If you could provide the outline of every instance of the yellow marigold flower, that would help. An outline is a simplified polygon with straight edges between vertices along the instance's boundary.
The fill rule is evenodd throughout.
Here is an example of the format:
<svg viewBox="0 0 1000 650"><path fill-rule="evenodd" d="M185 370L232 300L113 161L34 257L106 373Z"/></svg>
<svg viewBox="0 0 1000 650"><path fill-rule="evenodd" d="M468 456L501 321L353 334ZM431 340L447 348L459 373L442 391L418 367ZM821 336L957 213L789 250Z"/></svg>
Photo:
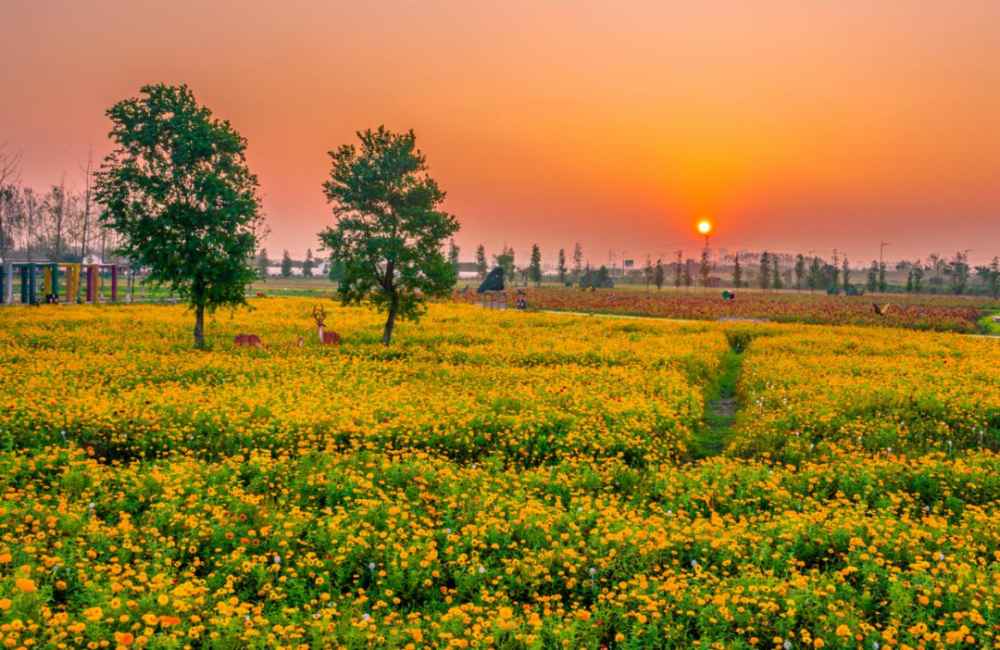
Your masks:
<svg viewBox="0 0 1000 650"><path fill-rule="evenodd" d="M30 579L21 578L16 580L15 584L17 589L24 593L33 593L37 591L36 585L34 581Z"/></svg>

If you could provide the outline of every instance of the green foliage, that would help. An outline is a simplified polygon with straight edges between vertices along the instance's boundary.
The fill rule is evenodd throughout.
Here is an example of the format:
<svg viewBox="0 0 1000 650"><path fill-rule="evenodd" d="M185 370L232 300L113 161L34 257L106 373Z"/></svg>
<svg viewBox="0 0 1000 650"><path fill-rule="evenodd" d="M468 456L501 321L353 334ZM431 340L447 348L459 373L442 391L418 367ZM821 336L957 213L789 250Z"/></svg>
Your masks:
<svg viewBox="0 0 1000 650"><path fill-rule="evenodd" d="M315 263L313 255L311 249L307 249L306 257L303 263L302 268L302 273L303 277L312 277Z"/></svg>
<svg viewBox="0 0 1000 650"><path fill-rule="evenodd" d="M329 261L328 278L333 282L340 283L344 280L345 268L343 261L331 257Z"/></svg>
<svg viewBox="0 0 1000 650"><path fill-rule="evenodd" d="M761 256L760 261L760 265L757 279L761 289L766 291L772 287L772 271L773 271L770 252L764 251Z"/></svg>
<svg viewBox="0 0 1000 650"><path fill-rule="evenodd" d="M210 110L199 105L187 86L174 87L160 84L141 88L142 97L121 101L106 112L113 124L110 136L116 146L96 176L95 198L105 208L100 218L103 225L122 236L118 253L136 265L149 268L149 281L167 287L187 301L196 312L195 347L204 346L203 311L245 304L246 289L256 276L250 265L258 244L254 228L261 218L257 178L248 170L245 157L246 141L227 122L214 119Z"/></svg>
<svg viewBox="0 0 1000 650"><path fill-rule="evenodd" d="M417 319L425 311L425 298L448 295L456 282L456 272L441 253L442 244L460 229L455 217L439 209L446 195L427 173L426 157L416 148L414 131L397 135L380 126L376 131L368 130L358 133L360 149L349 143L330 153L332 161L331 177L324 185L326 197L332 205L337 224L318 234L325 248L344 264L344 277L338 289L344 304L368 304L388 314L382 342L389 345L396 318Z"/></svg>
<svg viewBox="0 0 1000 650"><path fill-rule="evenodd" d="M806 283L810 291L815 291L820 285L822 271L819 258L814 256L811 260L806 278Z"/></svg>
<svg viewBox="0 0 1000 650"><path fill-rule="evenodd" d="M542 279L541 256L539 247L536 243L532 248L532 249L528 274L530 280L536 284L536 286L540 284Z"/></svg>
<svg viewBox="0 0 1000 650"><path fill-rule="evenodd" d="M558 280L560 284L565 284L567 279L568 273L565 250L560 248L558 255L557 272Z"/></svg>
<svg viewBox="0 0 1000 650"><path fill-rule="evenodd" d="M656 287L658 291L661 290L665 280L665 271L662 262L662 260L658 259L655 266L653 283Z"/></svg>
<svg viewBox="0 0 1000 650"><path fill-rule="evenodd" d="M702 251L699 266L699 271L700 281L703 287L707 288L712 267L709 255L709 251L708 247L702 248Z"/></svg>
<svg viewBox="0 0 1000 650"><path fill-rule="evenodd" d="M293 262L288 250L284 250L280 268L282 277L287 279L292 276Z"/></svg>
<svg viewBox="0 0 1000 650"><path fill-rule="evenodd" d="M878 290L879 282L879 265L877 261L873 260L868 271L866 287L869 293L874 293Z"/></svg>
<svg viewBox="0 0 1000 650"><path fill-rule="evenodd" d="M965 293L968 284L970 273L970 268L968 261L967 253L963 252L958 252L950 262L948 262L944 269L944 274L951 279L951 289L954 294L961 295Z"/></svg>
<svg viewBox="0 0 1000 650"><path fill-rule="evenodd" d="M573 269L576 276L579 277L582 271L583 265L583 253L581 245L578 241L574 248L573 259L574 265Z"/></svg>
<svg viewBox="0 0 1000 650"><path fill-rule="evenodd" d="M459 262L460 250L453 237L449 243L449 247L448 260L455 272L458 272L460 261Z"/></svg>
<svg viewBox="0 0 1000 650"><path fill-rule="evenodd" d="M495 266L500 267L504 269L504 277L512 284L515 280L515 253L512 247L508 247L505 243L500 254L494 257Z"/></svg>
<svg viewBox="0 0 1000 650"><path fill-rule="evenodd" d="M794 273L796 288L797 290L801 290L806 274L806 268L805 257L801 254L797 254L794 267Z"/></svg>
<svg viewBox="0 0 1000 650"><path fill-rule="evenodd" d="M743 272L741 264L739 260L739 254L737 253L734 258L734 264L732 276L733 286L736 288L740 288L744 286Z"/></svg>
<svg viewBox="0 0 1000 650"><path fill-rule="evenodd" d="M489 272L486 253L484 247L481 243L476 250L476 266L477 272L481 280L485 280Z"/></svg>

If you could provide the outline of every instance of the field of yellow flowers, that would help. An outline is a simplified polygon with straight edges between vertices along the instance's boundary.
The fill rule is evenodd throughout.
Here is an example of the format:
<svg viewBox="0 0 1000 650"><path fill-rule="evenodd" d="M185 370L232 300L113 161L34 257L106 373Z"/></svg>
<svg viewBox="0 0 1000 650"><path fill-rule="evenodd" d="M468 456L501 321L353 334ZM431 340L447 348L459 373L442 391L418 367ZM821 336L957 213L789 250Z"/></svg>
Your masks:
<svg viewBox="0 0 1000 650"><path fill-rule="evenodd" d="M953 335L811 326L657 322L541 314L483 312L470 306L435 304L421 323L401 326L391 349L379 345L380 318L362 310L331 307L328 322L345 339L341 347L319 347L311 329L311 301L268 298L208 324L215 349L199 353L189 350L191 318L180 306L101 306L0 309L0 637L4 647L285 648L349 647L872 648L990 647L1000 630L1000 463L996 454L1000 417L1000 346L994 341ZM731 443L721 455L691 463L692 450L735 340L742 372L737 391L742 404ZM270 349L232 349L232 335L258 333ZM305 348L284 346L298 335L308 336Z"/></svg>

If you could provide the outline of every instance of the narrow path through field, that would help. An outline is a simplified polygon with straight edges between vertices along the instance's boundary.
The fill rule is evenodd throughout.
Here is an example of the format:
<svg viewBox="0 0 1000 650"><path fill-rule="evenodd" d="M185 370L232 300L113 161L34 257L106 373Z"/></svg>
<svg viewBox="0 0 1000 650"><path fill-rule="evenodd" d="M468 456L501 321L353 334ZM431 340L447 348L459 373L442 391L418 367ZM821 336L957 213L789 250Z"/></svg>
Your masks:
<svg viewBox="0 0 1000 650"><path fill-rule="evenodd" d="M743 356L743 350L732 349L723 356L719 377L707 393L707 399L701 427L695 432L691 453L691 460L695 460L718 455L724 451L733 432L733 427L736 421L739 408L736 392Z"/></svg>

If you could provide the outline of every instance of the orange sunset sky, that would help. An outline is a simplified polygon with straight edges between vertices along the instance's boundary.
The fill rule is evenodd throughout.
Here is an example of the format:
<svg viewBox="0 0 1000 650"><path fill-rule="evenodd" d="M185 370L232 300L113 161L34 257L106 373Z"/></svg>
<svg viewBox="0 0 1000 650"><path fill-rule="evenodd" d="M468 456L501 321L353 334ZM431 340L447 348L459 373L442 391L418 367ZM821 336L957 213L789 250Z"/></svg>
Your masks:
<svg viewBox="0 0 1000 650"><path fill-rule="evenodd" d="M846 251L857 264L877 258L880 238L890 242L885 255L892 260L972 248L975 263L1000 253L1000 0L888 0L581 2L360 1L0 0L0 141L23 152L22 181L42 189L65 175L79 186L79 166L90 142L100 158L108 152L106 109L150 82L187 83L199 99L248 138L250 167L258 176L273 233L265 245L274 258L286 247L297 257L319 246L314 234L333 221L320 189L330 167L326 153L365 127L412 128L463 229L457 239L467 260L481 242L492 256L506 240L524 261L531 243L541 244L546 262L579 240L591 262L607 263L609 249L638 260L683 248L692 258L701 244L693 225L703 215L717 223L712 245L734 250Z"/></svg>

